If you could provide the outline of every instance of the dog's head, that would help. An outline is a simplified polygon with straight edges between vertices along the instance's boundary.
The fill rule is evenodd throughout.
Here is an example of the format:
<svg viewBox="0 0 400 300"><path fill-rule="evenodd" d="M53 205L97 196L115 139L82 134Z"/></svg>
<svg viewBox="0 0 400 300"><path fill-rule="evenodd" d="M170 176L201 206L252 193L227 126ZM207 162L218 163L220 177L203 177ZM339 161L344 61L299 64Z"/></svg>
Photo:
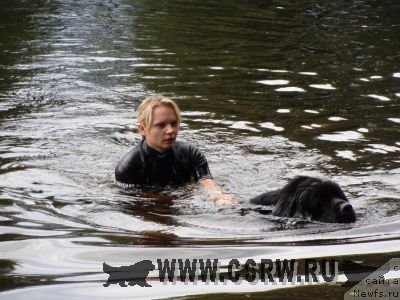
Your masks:
<svg viewBox="0 0 400 300"><path fill-rule="evenodd" d="M278 216L308 218L319 221L337 223L350 223L356 221L356 215L354 210L339 185L333 182L327 181L312 177L304 176L299 176L290 181L278 194L279 198L273 214Z"/></svg>
<svg viewBox="0 0 400 300"><path fill-rule="evenodd" d="M355 211L340 187L336 183L328 181L323 181L319 182L315 182L310 185L304 193L300 200L302 209L306 211L313 220L336 223L348 223L355 222L356 218Z"/></svg>
<svg viewBox="0 0 400 300"><path fill-rule="evenodd" d="M155 268L154 264L149 260L142 260L142 261L135 263L134 266L133 266L136 271L145 272L149 272L154 270Z"/></svg>

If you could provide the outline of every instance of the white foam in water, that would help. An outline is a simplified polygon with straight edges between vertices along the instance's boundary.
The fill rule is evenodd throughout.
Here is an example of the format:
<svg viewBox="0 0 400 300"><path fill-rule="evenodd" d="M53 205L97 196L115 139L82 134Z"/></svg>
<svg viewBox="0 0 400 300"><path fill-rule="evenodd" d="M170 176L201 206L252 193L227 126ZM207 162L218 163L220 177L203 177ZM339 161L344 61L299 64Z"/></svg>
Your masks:
<svg viewBox="0 0 400 300"><path fill-rule="evenodd" d="M213 66L211 67L210 68L210 69L215 70L222 70L225 68L218 66Z"/></svg>
<svg viewBox="0 0 400 300"><path fill-rule="evenodd" d="M360 78L360 81L369 82L370 80L366 78Z"/></svg>
<svg viewBox="0 0 400 300"><path fill-rule="evenodd" d="M400 93L398 93L394 94L398 97L400 97Z"/></svg>
<svg viewBox="0 0 400 300"><path fill-rule="evenodd" d="M387 97L379 95L374 94L370 94L366 96L372 98L382 101L390 101L391 99Z"/></svg>
<svg viewBox="0 0 400 300"><path fill-rule="evenodd" d="M394 72L393 77L398 78L400 78L400 73L395 73Z"/></svg>
<svg viewBox="0 0 400 300"><path fill-rule="evenodd" d="M314 110L304 110L304 112L312 114L319 114L319 112Z"/></svg>
<svg viewBox="0 0 400 300"><path fill-rule="evenodd" d="M400 118L388 118L389 121L397 123L400 123Z"/></svg>
<svg viewBox="0 0 400 300"><path fill-rule="evenodd" d="M259 83L267 85L285 85L289 83L289 81L287 80L275 79L277 80L266 80L256 81Z"/></svg>
<svg viewBox="0 0 400 300"><path fill-rule="evenodd" d="M340 117L336 117L334 116L329 118L330 121L334 121L335 122L348 120L348 119Z"/></svg>
<svg viewBox="0 0 400 300"><path fill-rule="evenodd" d="M276 126L274 123L270 122L264 122L266 123L262 123L261 122L260 127L270 129L276 131L284 131L284 128L282 127Z"/></svg>
<svg viewBox="0 0 400 300"><path fill-rule="evenodd" d="M305 90L301 88L297 87L282 87L284 88L279 88L274 91L281 92L305 92Z"/></svg>
<svg viewBox="0 0 400 300"><path fill-rule="evenodd" d="M337 89L330 84L312 84L308 86L310 86L310 87L318 89L330 90L334 90Z"/></svg>
<svg viewBox="0 0 400 300"><path fill-rule="evenodd" d="M355 161L357 160L355 154L352 152L354 151L346 150L341 151L337 150L335 151L337 156L343 158L350 160Z"/></svg>
<svg viewBox="0 0 400 300"><path fill-rule="evenodd" d="M280 113L290 113L290 109L278 109L277 112Z"/></svg>
<svg viewBox="0 0 400 300"><path fill-rule="evenodd" d="M383 79L383 77L378 75L373 75L375 76L370 76L370 79Z"/></svg>
<svg viewBox="0 0 400 300"><path fill-rule="evenodd" d="M359 141L364 140L364 136L360 133L355 131L342 131L331 134L323 134L318 137L318 139L323 140L338 142L344 142Z"/></svg>

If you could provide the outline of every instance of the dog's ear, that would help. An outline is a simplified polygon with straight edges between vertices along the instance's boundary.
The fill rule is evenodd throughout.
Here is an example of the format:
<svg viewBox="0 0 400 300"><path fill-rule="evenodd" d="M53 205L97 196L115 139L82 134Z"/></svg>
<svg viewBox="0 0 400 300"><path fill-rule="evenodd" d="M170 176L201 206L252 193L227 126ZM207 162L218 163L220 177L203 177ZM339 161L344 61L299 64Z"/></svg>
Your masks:
<svg viewBox="0 0 400 300"><path fill-rule="evenodd" d="M314 181L304 188L304 191L302 201L303 209L308 210L306 211L312 212L323 206L323 198L321 194L320 195L321 186L321 182L319 181Z"/></svg>
<svg viewBox="0 0 400 300"><path fill-rule="evenodd" d="M308 218L311 216L306 209L305 210L303 204L307 199L309 190L305 189L297 189L291 193L283 194L277 204L273 213L275 215L285 217L291 217Z"/></svg>
<svg viewBox="0 0 400 300"><path fill-rule="evenodd" d="M299 217L306 218L312 218L314 212L316 208L319 204L320 199L315 199L315 197L313 197L313 192L312 187L310 187L305 189L298 192L296 196L296 200L297 209L296 207L296 212L298 213L293 216Z"/></svg>

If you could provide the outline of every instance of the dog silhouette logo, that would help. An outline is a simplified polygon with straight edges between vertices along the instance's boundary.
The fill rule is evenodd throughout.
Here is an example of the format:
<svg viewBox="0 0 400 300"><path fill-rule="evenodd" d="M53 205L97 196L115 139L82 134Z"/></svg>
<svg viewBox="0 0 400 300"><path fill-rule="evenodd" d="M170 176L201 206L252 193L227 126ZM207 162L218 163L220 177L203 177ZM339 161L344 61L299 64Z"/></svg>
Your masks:
<svg viewBox="0 0 400 300"><path fill-rule="evenodd" d="M151 287L151 285L145 281L150 272L156 269L154 265L150 260L143 260L132 265L127 266L115 267L111 266L103 262L103 272L109 275L107 282L102 286L107 287L112 284L118 284L122 287L127 287L127 284L131 286L137 285L143 287Z"/></svg>

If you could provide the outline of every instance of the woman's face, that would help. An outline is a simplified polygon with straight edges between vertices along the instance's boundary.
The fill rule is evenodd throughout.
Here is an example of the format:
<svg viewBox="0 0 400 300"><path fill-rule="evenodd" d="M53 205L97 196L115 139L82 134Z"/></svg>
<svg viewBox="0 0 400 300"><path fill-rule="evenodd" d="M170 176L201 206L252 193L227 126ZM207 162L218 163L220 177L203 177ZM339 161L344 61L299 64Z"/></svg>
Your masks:
<svg viewBox="0 0 400 300"><path fill-rule="evenodd" d="M158 152L163 153L172 147L175 142L179 129L179 122L174 110L169 106L164 105L160 105L153 110L152 120L151 124L144 126L142 124L138 124L139 133L145 136L147 144L152 148Z"/></svg>

